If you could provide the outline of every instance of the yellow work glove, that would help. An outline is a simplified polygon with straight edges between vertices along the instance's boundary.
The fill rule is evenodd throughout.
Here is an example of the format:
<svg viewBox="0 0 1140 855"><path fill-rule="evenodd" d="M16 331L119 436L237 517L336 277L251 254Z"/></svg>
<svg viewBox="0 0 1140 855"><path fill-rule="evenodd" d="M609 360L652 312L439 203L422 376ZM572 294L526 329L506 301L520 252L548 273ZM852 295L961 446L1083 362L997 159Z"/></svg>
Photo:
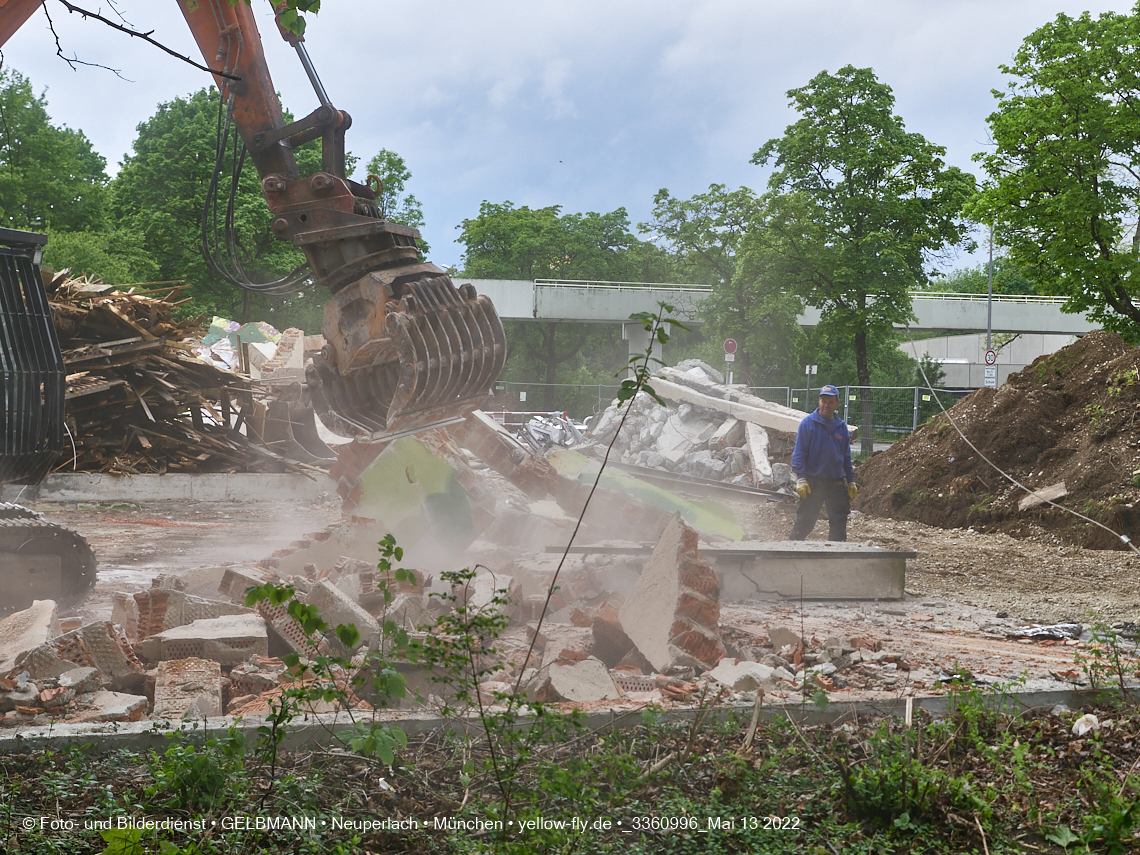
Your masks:
<svg viewBox="0 0 1140 855"><path fill-rule="evenodd" d="M853 482L848 482L846 486L847 491L849 498L849 500L853 502L856 498L858 491L857 485Z"/></svg>
<svg viewBox="0 0 1140 855"><path fill-rule="evenodd" d="M799 498L803 499L811 493L810 487L806 479L800 477L796 482L795 487L795 491Z"/></svg>

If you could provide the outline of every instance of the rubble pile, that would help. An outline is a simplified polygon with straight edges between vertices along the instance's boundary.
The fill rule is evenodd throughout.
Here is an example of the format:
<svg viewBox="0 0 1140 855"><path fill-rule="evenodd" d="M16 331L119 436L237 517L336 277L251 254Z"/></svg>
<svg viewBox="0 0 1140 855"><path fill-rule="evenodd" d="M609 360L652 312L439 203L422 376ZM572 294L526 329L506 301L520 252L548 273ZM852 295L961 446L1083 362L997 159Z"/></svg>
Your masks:
<svg viewBox="0 0 1140 855"><path fill-rule="evenodd" d="M615 446L622 464L666 471L685 476L777 490L791 482L790 458L798 425L805 414L752 396L740 387L724 385L724 376L700 360L686 360L674 368L662 368L651 382L654 391L668 403L664 407L643 391L635 398ZM601 445L609 443L617 432L626 408L616 401L592 421L586 436Z"/></svg>
<svg viewBox="0 0 1140 855"><path fill-rule="evenodd" d="M45 279L67 372L66 409L76 453L66 465L67 470L119 474L213 472L264 472L305 471L306 467L267 448L252 429L258 416L264 422L265 403L256 400L248 379L197 358L185 340L201 332L204 317L176 321L174 315L182 285L170 285L151 291L125 293L94 278L69 278L66 271Z"/></svg>
<svg viewBox="0 0 1140 855"><path fill-rule="evenodd" d="M1140 524L1140 452L1135 441L1135 420L1140 397L1140 352L1112 333L1097 330L1053 354L1040 357L997 389L980 388L947 411L974 448L970 447L944 415L938 415L860 467L858 508L876 515L910 520L944 528L967 528L984 532L1000 531L1016 537L1057 538L1086 548L1119 549L1127 547L1110 533L1046 504L1046 498L1073 508L1120 533L1133 533ZM1035 492L1030 495L1006 481L977 451Z"/></svg>

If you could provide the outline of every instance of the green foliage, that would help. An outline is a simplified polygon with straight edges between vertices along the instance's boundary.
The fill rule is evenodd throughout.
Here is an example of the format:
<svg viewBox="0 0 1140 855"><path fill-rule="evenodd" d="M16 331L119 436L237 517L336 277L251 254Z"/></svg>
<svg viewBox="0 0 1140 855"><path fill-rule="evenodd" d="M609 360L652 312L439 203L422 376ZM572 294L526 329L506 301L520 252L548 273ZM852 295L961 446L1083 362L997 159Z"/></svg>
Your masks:
<svg viewBox="0 0 1140 855"><path fill-rule="evenodd" d="M670 253L679 276L693 284L728 285L735 276L738 253L759 206L756 196L750 189L743 187L730 192L725 185L712 184L707 193L697 194L686 200L674 198L666 188L655 194L651 220L638 226L639 232L649 234Z"/></svg>
<svg viewBox="0 0 1140 855"><path fill-rule="evenodd" d="M901 118L893 114L894 100L890 88L877 80L872 70L845 66L834 75L822 71L807 86L787 93L801 118L787 128L782 138L768 141L751 159L757 165L775 162L768 197L749 252L758 256L757 265L777 284L822 311L821 326L828 336L853 342L858 385L872 385L867 336L911 319L909 290L926 281L924 265L931 254L966 241L966 227L960 216L963 201L975 190L973 177L942 162L945 151L916 133L906 133ZM864 451L870 451L871 429L863 424ZM864 409L864 423L870 418L870 409Z"/></svg>
<svg viewBox="0 0 1140 855"><path fill-rule="evenodd" d="M673 306L659 301L658 313L640 312L631 314L630 319L641 323L644 329L650 333L648 344L643 354L631 356L628 365L634 376L622 381L616 396L618 401L623 404L633 399L642 390L664 407L665 403L648 383L654 369L650 368L650 363L663 364L661 360L652 355L657 344L664 346L670 339L669 328L688 329L677 320L668 316L675 311Z"/></svg>
<svg viewBox="0 0 1140 855"><path fill-rule="evenodd" d="M34 96L31 82L17 71L3 69L0 63L0 225L8 228L38 231L78 231L101 228L105 221L106 185L105 162L81 131L53 125L47 112L45 96Z"/></svg>
<svg viewBox="0 0 1140 855"><path fill-rule="evenodd" d="M104 231L50 232L43 258L44 266L58 271L68 267L76 275L90 274L98 277L105 283L116 285L157 281L159 270L145 246L141 235L125 229L113 229Z"/></svg>
<svg viewBox="0 0 1140 855"><path fill-rule="evenodd" d="M306 637L306 657L294 652L286 655L284 660L295 680L270 705L267 723L259 727L258 752L270 762L271 780L275 780L279 750L288 726L316 701L335 702L342 708L351 709L351 695L366 689L374 705L384 706L407 695L406 680L393 665L393 660L400 657L413 661L418 660L420 645L410 641L407 632L390 620L382 619L383 643L368 650L361 668L355 668L349 656L329 656L318 652L322 637L330 631L337 641L350 651L362 642L360 629L353 624L341 624L331 629L314 605L301 602L292 587L267 583L247 589L245 599L247 608L265 600L271 607L284 606L288 614L300 624ZM338 734L338 739L358 753L376 757L386 764L392 764L398 750L407 746L407 737L402 729L377 722L354 721L351 730ZM394 567L404 553L389 533L378 544L379 557L377 565L384 579L378 585L386 604L391 602L390 581L403 582L414 578L409 570ZM356 674L350 684L343 676L352 672Z"/></svg>
<svg viewBox="0 0 1140 855"><path fill-rule="evenodd" d="M927 354L923 354L914 372L912 385L924 387L929 386L935 388L942 386L945 380L945 373L940 362L931 357Z"/></svg>
<svg viewBox="0 0 1140 855"><path fill-rule="evenodd" d="M172 743L161 756L151 751L150 762L153 784L146 789L145 794L150 803L163 809L185 811L210 811L240 793L246 781L241 774L245 753L244 734L232 725L223 736L210 735L201 746L187 740L185 732L177 731L167 734Z"/></svg>
<svg viewBox="0 0 1140 855"><path fill-rule="evenodd" d="M760 385L782 382L793 373L806 339L797 321L804 304L801 298L786 291L770 277L765 259L747 251L757 238L752 225L761 213L761 203L748 187L730 191L723 185L713 184L708 191L684 200L675 198L664 188L655 196L651 222L639 224L639 230L656 238L672 256L678 277L694 283L712 285L712 293L701 303L701 315L705 323L704 336L713 343L732 337L739 344L735 371L743 382Z"/></svg>
<svg viewBox="0 0 1140 855"><path fill-rule="evenodd" d="M1131 231L1137 218L1137 178L1140 173L1140 116L1134 108L1140 91L1140 57L1134 47L1140 39L1140 9L1128 14L1105 13L1094 19L1088 12L1074 19L1063 14L1026 37L1011 64L1000 66L1012 79L1006 92L994 92L1000 103L988 120L995 147L991 153L977 155L990 179L967 211L975 220L994 224L998 240L1008 248L1010 257L1034 282L1068 298L1066 311L1089 312L1091 318L1134 339L1140 334L1140 303L1136 302L1140 268L1140 232Z"/></svg>
<svg viewBox="0 0 1140 855"><path fill-rule="evenodd" d="M316 13L320 11L321 0L282 0L274 5L281 8L277 19L286 30L303 37L307 21L304 16L307 13ZM239 0L229 0L230 5L236 6ZM247 4L251 4L253 0L244 0Z"/></svg>
<svg viewBox="0 0 1140 855"><path fill-rule="evenodd" d="M379 180L381 189L378 195L378 202L382 214L386 219L423 230L425 223L421 202L413 195L405 192L406 183L411 179L412 175L403 158L397 153L387 149L382 149L369 160L365 167L368 176L376 176ZM430 251L429 245L421 239L419 243L421 250L426 256Z"/></svg>
<svg viewBox="0 0 1140 855"><path fill-rule="evenodd" d="M924 285L933 291L940 292L980 294L987 294L989 287L988 262L969 268L959 268L945 275L930 280ZM993 295L1030 295L1052 293L1046 289L1040 290L1037 286L1016 263L1005 257L994 258L993 282Z"/></svg>
<svg viewBox="0 0 1140 855"><path fill-rule="evenodd" d="M628 216L624 207L609 213L563 214L559 205L534 210L526 206L516 208L512 202L494 203L483 201L477 218L464 220L460 226L460 242L464 245L463 273L476 278L521 279L549 278L618 281L635 279L639 275L628 252L640 242L630 231Z"/></svg>
<svg viewBox="0 0 1140 855"><path fill-rule="evenodd" d="M325 294L312 290L282 299L251 294L219 280L209 269L201 250L201 219L217 147L219 94L213 87L160 105L154 115L139 126L132 153L126 157L112 185L111 217L117 228L140 237L158 268L156 279L182 279L192 285L190 302L181 309L185 314L264 320L281 329L291 326L309 330L319 329ZM256 170L247 162L239 177L234 216L238 252L246 275L255 282L278 278L304 261L304 256L288 243L278 240L269 228L272 218L262 196ZM295 151L301 174L311 174L320 168L319 143L313 142ZM229 193L224 184L219 192Z"/></svg>
<svg viewBox="0 0 1140 855"><path fill-rule="evenodd" d="M462 221L460 241L464 246L464 275L476 278L509 279L547 278L601 281L654 281L667 273L666 252L632 235L627 213L623 207L609 213L562 213L560 205L537 209L484 201L477 217ZM624 345L616 328L594 324L520 322L507 324L509 357L502 377L511 380L553 383L604 382L624 360ZM561 405L550 387L541 406L548 411Z"/></svg>

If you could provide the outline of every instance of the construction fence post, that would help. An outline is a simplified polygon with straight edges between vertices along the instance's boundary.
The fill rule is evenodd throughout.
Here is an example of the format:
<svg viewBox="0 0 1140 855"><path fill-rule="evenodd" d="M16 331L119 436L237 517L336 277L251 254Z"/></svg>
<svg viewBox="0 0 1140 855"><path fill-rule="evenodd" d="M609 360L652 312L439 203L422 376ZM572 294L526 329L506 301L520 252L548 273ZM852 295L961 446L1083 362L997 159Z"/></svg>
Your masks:
<svg viewBox="0 0 1140 855"><path fill-rule="evenodd" d="M918 424L919 394L919 387L915 385L914 392L913 423L912 428L912 432L916 431Z"/></svg>
<svg viewBox="0 0 1140 855"><path fill-rule="evenodd" d="M850 397L850 385L844 387L844 397L843 416L844 422L848 422L848 408Z"/></svg>

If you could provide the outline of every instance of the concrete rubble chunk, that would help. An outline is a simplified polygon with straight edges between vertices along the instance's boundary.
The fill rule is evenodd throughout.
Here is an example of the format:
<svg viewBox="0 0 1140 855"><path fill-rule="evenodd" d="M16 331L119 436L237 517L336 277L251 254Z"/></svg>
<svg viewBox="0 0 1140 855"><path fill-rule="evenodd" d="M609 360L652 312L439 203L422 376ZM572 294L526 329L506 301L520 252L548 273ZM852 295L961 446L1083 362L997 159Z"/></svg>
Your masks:
<svg viewBox="0 0 1140 855"><path fill-rule="evenodd" d="M81 694L95 691L102 687L102 677L96 668L86 666L72 669L61 674L58 678L59 685L73 688L77 694Z"/></svg>
<svg viewBox="0 0 1140 855"><path fill-rule="evenodd" d="M725 654L719 633L719 586L716 575L709 564L698 552L698 532L683 523L678 513L670 520L645 565L632 592L619 612L621 626L638 650L655 669L662 672L677 666L688 666L703 671L715 666Z"/></svg>
<svg viewBox="0 0 1140 855"><path fill-rule="evenodd" d="M544 498L550 491L551 484L557 480L557 473L543 458L533 454L487 413L476 410L466 416L464 423L449 429L461 445L509 480L529 497L539 499Z"/></svg>
<svg viewBox="0 0 1140 855"><path fill-rule="evenodd" d="M20 707L29 707L38 704L40 689L36 684L29 681L24 681L5 691L0 691L0 713L6 713L15 710Z"/></svg>
<svg viewBox="0 0 1140 855"><path fill-rule="evenodd" d="M530 700L544 702L565 701L586 702L621 698L621 693L604 663L592 656L581 661L567 662L557 662L541 669L527 685L526 694Z"/></svg>
<svg viewBox="0 0 1140 855"><path fill-rule="evenodd" d="M19 655L60 635L57 605L54 600L35 600L29 608L11 614L0 621L0 674L6 674L13 668Z"/></svg>
<svg viewBox="0 0 1140 855"><path fill-rule="evenodd" d="M424 604L423 597L417 594L404 592L395 594L392 600L384 606L378 617L382 617L384 621L393 621L398 627L408 631L418 630L424 627L434 626L436 620L426 608Z"/></svg>
<svg viewBox="0 0 1140 855"><path fill-rule="evenodd" d="M541 666L546 666L563 659L580 660L592 655L594 646L594 637L592 627L569 626L554 624L548 626L544 623L540 632L539 641L542 645ZM536 665L535 657L531 660L530 665Z"/></svg>
<svg viewBox="0 0 1140 855"><path fill-rule="evenodd" d="M56 677L79 666L95 667L113 689L129 688L141 685L143 669L122 629L109 622L95 622L63 634L22 654L17 658L16 667L27 671L32 679Z"/></svg>
<svg viewBox="0 0 1140 855"><path fill-rule="evenodd" d="M770 440L767 432L757 424L749 423L746 427L746 444L752 463L754 480L757 485L772 485L776 479L769 457Z"/></svg>
<svg viewBox="0 0 1140 855"><path fill-rule="evenodd" d="M179 590L164 588L153 588L133 595L137 610L137 622L136 639L141 640L175 627L190 624L197 620L209 619L236 614L253 614L251 610L233 603L212 600L191 595Z"/></svg>
<svg viewBox="0 0 1140 855"><path fill-rule="evenodd" d="M804 643L800 636L785 627L774 627L768 629L768 633L769 639L776 652L788 646L798 646L803 647Z"/></svg>
<svg viewBox="0 0 1140 855"><path fill-rule="evenodd" d="M305 599L307 603L317 608L322 618L334 629L339 625L355 625L359 633L360 640L353 650L366 643L380 631L380 625L374 617L340 588L326 580L316 583Z"/></svg>
<svg viewBox="0 0 1140 855"><path fill-rule="evenodd" d="M76 701L76 711L68 716L66 720L73 723L98 722L134 722L141 721L145 715L148 704L147 698L143 696L102 690L79 696Z"/></svg>
<svg viewBox="0 0 1140 855"><path fill-rule="evenodd" d="M479 611L492 607L494 598L499 597L507 601L496 606L500 613L509 615L514 607L522 602L522 585L510 575L481 571L464 587L456 589L455 594L465 605L474 610Z"/></svg>
<svg viewBox="0 0 1140 855"><path fill-rule="evenodd" d="M138 639L138 606L131 593L115 592L112 596L112 603L111 622L122 627L128 639L133 643Z"/></svg>
<svg viewBox="0 0 1140 855"><path fill-rule="evenodd" d="M260 695L264 692L276 689L281 683L282 677L286 671L286 666L281 660L269 657L262 657L254 655L249 660L233 667L229 674L230 685L229 690L231 698Z"/></svg>
<svg viewBox="0 0 1140 855"><path fill-rule="evenodd" d="M795 434L806 413L764 400L733 387L709 382L703 383L688 373L665 367L660 369L652 384L654 389L662 398L718 411L748 422L768 428Z"/></svg>
<svg viewBox="0 0 1140 855"><path fill-rule="evenodd" d="M727 448L741 446L745 440L745 422L734 417L729 416L710 438L708 444L711 450L718 451Z"/></svg>
<svg viewBox="0 0 1140 855"><path fill-rule="evenodd" d="M158 666L155 685L152 719L174 719L207 717L221 715L222 709L221 665L215 661L196 658L162 661Z"/></svg>
<svg viewBox="0 0 1140 855"><path fill-rule="evenodd" d="M319 655L329 655L330 648L327 640L318 634L311 639L306 635L302 626L288 611L286 604L270 605L266 599L257 604L259 614L263 620L263 624L268 630L269 641L276 650L274 655L283 655L290 651L306 656L315 653ZM268 650L252 650L248 652L268 656Z"/></svg>
<svg viewBox="0 0 1140 855"><path fill-rule="evenodd" d="M239 605L244 605L246 590L251 587L263 585L268 582L280 582L280 578L276 573L259 567L249 566L226 567L218 587L219 593L228 600Z"/></svg>
<svg viewBox="0 0 1140 855"><path fill-rule="evenodd" d="M735 692L745 692L775 688L782 682L790 684L795 682L794 675L782 669L777 669L758 662L724 659L715 668L708 672L707 676Z"/></svg>
<svg viewBox="0 0 1140 855"><path fill-rule="evenodd" d="M139 656L150 662L195 658L213 660L224 666L235 666L254 654L268 657L268 638L265 619L255 614L240 614L200 620L183 626L175 627L141 641L135 646Z"/></svg>

